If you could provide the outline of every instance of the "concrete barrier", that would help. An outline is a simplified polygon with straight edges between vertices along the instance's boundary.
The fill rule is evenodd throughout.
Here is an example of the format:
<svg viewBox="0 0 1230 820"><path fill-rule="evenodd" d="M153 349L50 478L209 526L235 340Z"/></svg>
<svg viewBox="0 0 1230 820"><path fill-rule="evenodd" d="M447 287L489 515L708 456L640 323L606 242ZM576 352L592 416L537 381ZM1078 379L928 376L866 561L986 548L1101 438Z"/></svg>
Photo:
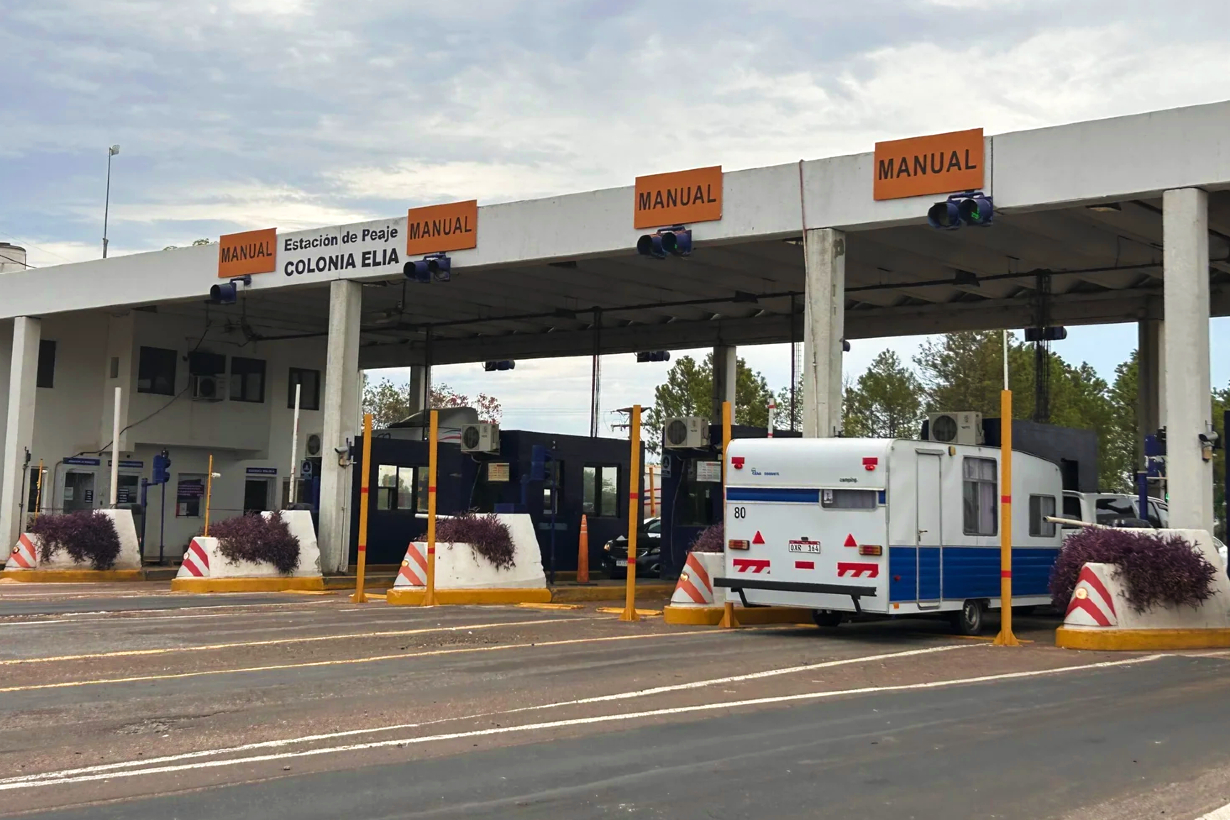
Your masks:
<svg viewBox="0 0 1230 820"><path fill-rule="evenodd" d="M1 575L7 578L30 582L61 582L142 580L140 547L131 510L105 510L97 511L113 521L120 544L120 550L112 569L96 571L89 562L77 562L62 548L54 551L45 563L39 556L41 541L38 536L31 533L22 533L9 555Z"/></svg>
<svg viewBox="0 0 1230 820"><path fill-rule="evenodd" d="M677 625L701 625L716 626L721 622L728 591L714 588L712 579L724 571L725 557L723 553L690 552L669 604L663 611L664 622ZM799 623L807 620L807 612L796 608L776 607L760 607L746 608L736 606L736 617L740 624L751 625L782 623Z"/></svg>
<svg viewBox="0 0 1230 820"><path fill-rule="evenodd" d="M501 514L496 517L509 528L514 550L514 566L505 570L498 569L473 551L470 545L461 543L437 543L435 557L435 580L436 600L437 604L493 604L546 603L551 601L551 592L547 587L541 560L541 554L531 517L525 514ZM387 603L402 605L422 605L426 594L426 580L429 555L426 542L411 542L393 586L386 594Z"/></svg>
<svg viewBox="0 0 1230 820"><path fill-rule="evenodd" d="M1117 566L1110 564L1089 563L1082 568L1062 625L1056 632L1056 645L1066 648L1108 650L1146 650L1230 647L1230 580L1227 576L1225 563L1208 532L1200 530L1167 529L1137 531L1158 537L1177 535L1192 544L1217 570L1213 582L1213 595L1197 607L1154 607L1142 613L1135 610L1128 601L1125 582L1116 578Z"/></svg>
<svg viewBox="0 0 1230 820"><path fill-rule="evenodd" d="M201 592L237 592L303 590L325 590L324 582L321 571L319 547L309 511L291 510L280 512L291 533L298 539L300 548L298 565L291 573L283 575L270 563L232 560L220 554L218 538L199 536L193 539L186 551L179 572L171 585L172 591ZM266 511L262 514L266 519L279 513Z"/></svg>

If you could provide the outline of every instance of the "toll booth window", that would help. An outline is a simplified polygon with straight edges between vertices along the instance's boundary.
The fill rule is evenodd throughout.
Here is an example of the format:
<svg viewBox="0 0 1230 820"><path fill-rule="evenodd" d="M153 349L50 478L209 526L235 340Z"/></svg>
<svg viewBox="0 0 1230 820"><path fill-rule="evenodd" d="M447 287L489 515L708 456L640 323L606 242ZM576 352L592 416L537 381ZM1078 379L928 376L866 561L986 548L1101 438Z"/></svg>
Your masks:
<svg viewBox="0 0 1230 820"><path fill-rule="evenodd" d="M320 371L307 369L289 368L288 387L288 408L294 409L295 403L295 391L296 385L301 385L300 406L301 410L320 410Z"/></svg>
<svg viewBox="0 0 1230 820"><path fill-rule="evenodd" d="M176 498L176 517L201 517L204 505L205 485L206 480L204 475L180 474L177 481Z"/></svg>
<svg viewBox="0 0 1230 820"><path fill-rule="evenodd" d="M861 510L876 510L878 491L871 489L841 489L825 489L821 491L821 504L826 509Z"/></svg>
<svg viewBox="0 0 1230 820"><path fill-rule="evenodd" d="M400 510L413 512L417 511L416 494L417 486L414 467L387 465L378 465L377 486L377 510L388 511ZM422 469L424 479L427 471Z"/></svg>
<svg viewBox="0 0 1230 820"><path fill-rule="evenodd" d="M998 505L998 494L997 463L996 459L976 458L963 458L963 532L968 535L995 535L997 531Z"/></svg>
<svg viewBox="0 0 1230 820"><path fill-rule="evenodd" d="M1056 524L1045 519L1049 517L1054 517L1056 509L1056 500L1053 496L1031 495L1029 499L1029 533L1031 537L1051 538L1056 534Z"/></svg>
<svg viewBox="0 0 1230 820"><path fill-rule="evenodd" d="M266 364L264 360L236 357L232 357L231 362L229 400L256 403L264 403L264 396Z"/></svg>
<svg viewBox="0 0 1230 820"><path fill-rule="evenodd" d="M36 379L36 386L40 388L52 388L54 384L54 375L56 355L56 342L51 340L40 340L38 355Z"/></svg>
<svg viewBox="0 0 1230 820"><path fill-rule="evenodd" d="M583 512L588 515L594 515L598 517L618 517L618 485L619 467L614 465L585 466L583 472Z"/></svg>
<svg viewBox="0 0 1230 820"><path fill-rule="evenodd" d="M177 354L176 350L142 346L139 351L137 392L142 393L162 395L175 395Z"/></svg>

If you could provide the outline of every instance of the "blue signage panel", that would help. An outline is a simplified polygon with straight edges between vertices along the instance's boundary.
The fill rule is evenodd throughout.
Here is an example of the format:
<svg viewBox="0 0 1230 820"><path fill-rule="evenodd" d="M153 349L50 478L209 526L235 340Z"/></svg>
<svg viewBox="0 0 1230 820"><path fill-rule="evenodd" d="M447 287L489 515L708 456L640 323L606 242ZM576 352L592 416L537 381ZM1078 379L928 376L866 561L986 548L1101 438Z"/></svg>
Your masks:
<svg viewBox="0 0 1230 820"><path fill-rule="evenodd" d="M99 466L102 461L98 458L74 457L63 459L64 464L83 466Z"/></svg>
<svg viewBox="0 0 1230 820"><path fill-rule="evenodd" d="M276 467L249 467L245 470L247 475L269 476L275 476L279 473Z"/></svg>

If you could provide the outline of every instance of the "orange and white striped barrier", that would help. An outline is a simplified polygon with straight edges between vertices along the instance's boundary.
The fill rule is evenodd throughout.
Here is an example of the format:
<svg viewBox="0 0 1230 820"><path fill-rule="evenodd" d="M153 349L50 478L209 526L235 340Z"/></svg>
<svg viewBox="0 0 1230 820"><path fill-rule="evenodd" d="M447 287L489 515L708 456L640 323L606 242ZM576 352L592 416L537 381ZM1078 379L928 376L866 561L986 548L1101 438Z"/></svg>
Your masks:
<svg viewBox="0 0 1230 820"><path fill-rule="evenodd" d="M394 588L426 588L427 561L425 556L426 550L426 544L411 542L408 547L406 554L394 583Z"/></svg>
<svg viewBox="0 0 1230 820"><path fill-rule="evenodd" d="M23 532L19 537L18 542L13 548L4 567L5 571L35 570L38 565L38 536Z"/></svg>
<svg viewBox="0 0 1230 820"><path fill-rule="evenodd" d="M1104 628L1118 626L1118 619L1114 598L1110 590L1112 586L1111 577L1114 567L1106 564L1086 564L1080 571L1077 584L1065 615L1064 624L1074 626Z"/></svg>
<svg viewBox="0 0 1230 820"><path fill-rule="evenodd" d="M720 571L723 558L721 553L689 553L669 606L687 608L716 606L713 583L714 571ZM708 569L704 564L711 564Z"/></svg>
<svg viewBox="0 0 1230 820"><path fill-rule="evenodd" d="M200 578L209 576L209 559L208 548L201 542L201 538L194 538L185 552L181 566L177 577L185 577Z"/></svg>

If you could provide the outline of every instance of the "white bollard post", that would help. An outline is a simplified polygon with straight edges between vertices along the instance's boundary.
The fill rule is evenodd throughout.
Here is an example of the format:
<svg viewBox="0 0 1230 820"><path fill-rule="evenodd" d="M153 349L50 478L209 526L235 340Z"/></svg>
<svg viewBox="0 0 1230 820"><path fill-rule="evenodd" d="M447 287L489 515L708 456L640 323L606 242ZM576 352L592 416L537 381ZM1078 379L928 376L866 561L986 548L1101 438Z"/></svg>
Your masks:
<svg viewBox="0 0 1230 820"><path fill-rule="evenodd" d="M113 425L112 458L110 476L110 508L116 508L118 496L118 474L120 449L119 445L120 431L121 399L122 387L116 386L114 394Z"/></svg>
<svg viewBox="0 0 1230 820"><path fill-rule="evenodd" d="M295 391L292 443L290 461L290 473L289 478L290 482L288 503L292 505L297 503L298 473L297 456L297 442L299 431L301 384L296 384Z"/></svg>

